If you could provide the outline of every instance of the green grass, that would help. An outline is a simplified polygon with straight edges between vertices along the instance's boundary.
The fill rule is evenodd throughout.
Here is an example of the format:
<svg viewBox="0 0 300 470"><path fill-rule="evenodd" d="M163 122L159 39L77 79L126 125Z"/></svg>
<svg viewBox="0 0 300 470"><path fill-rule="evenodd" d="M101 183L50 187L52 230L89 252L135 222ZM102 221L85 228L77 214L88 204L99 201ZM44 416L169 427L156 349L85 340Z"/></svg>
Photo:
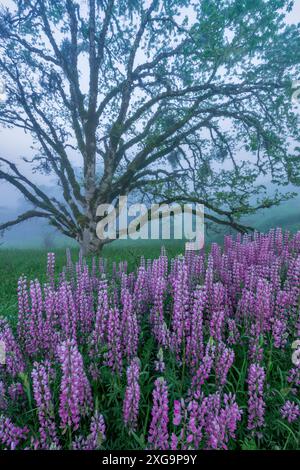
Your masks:
<svg viewBox="0 0 300 470"><path fill-rule="evenodd" d="M4 316L11 319L17 314L17 285L19 277L23 274L30 280L39 279L41 283L46 281L47 250L41 249L7 249L1 248L0 253L0 316ZM142 255L147 259L153 259L159 256L162 244L166 247L169 256L173 257L184 251L184 242L178 241L168 241L164 242L160 241L118 241L104 247L101 256L108 260L108 266L111 268L113 262L118 263L127 259L129 272L137 267ZM54 249L56 257L56 273L58 274L66 264L66 252L65 248ZM78 258L79 249L71 248L72 257L75 262ZM91 263L91 257L89 257L86 262Z"/></svg>
<svg viewBox="0 0 300 470"><path fill-rule="evenodd" d="M268 387L266 394L267 413L266 418L266 433L262 443L250 438L245 431L246 427L247 388L246 379L248 363L245 346L236 348L236 360L229 373L225 391L236 393L238 402L244 412L243 421L240 425L236 442L232 442L230 448L253 449L299 449L299 433L294 425L289 425L280 418L279 410L289 395L285 377L290 367L290 351L278 351L271 348L271 338L267 338L266 353L266 368ZM137 449L144 448L150 418L153 383L157 375L152 365L157 353L156 346L148 330L148 326L144 324L141 336L142 339L139 352L142 366L141 380L142 398L141 404L139 433L129 437L122 424L122 409L120 405L123 399L125 383L123 379L121 385L105 367L101 367L101 383L97 385L98 404L109 426L106 449ZM37 278L42 282L46 281L46 271L47 255L45 250L39 249L0 249L0 314L14 322L17 312L17 279L24 273L29 280ZM146 259L153 259L159 255L162 244L166 247L169 257L173 257L184 251L184 242L145 241L129 242L119 241L106 246L100 256L108 260L108 265L111 270L112 263L127 260L129 272L135 269L143 255ZM165 377L169 388L170 402L185 396L190 383L190 376L182 374L182 366L177 364L173 355L166 351L165 356L166 368ZM56 259L56 274L61 271L66 262L65 249L55 249ZM29 413L19 416L19 408L12 409L12 416L17 416L32 424L36 419L36 409L30 409ZM204 385L205 395L214 391L214 384L212 380ZM71 251L74 262L78 257L78 250L72 247ZM58 384L55 390L55 402L58 402ZM91 256L87 261L91 264ZM247 338L241 337L245 343ZM17 405L12 402L12 408Z"/></svg>

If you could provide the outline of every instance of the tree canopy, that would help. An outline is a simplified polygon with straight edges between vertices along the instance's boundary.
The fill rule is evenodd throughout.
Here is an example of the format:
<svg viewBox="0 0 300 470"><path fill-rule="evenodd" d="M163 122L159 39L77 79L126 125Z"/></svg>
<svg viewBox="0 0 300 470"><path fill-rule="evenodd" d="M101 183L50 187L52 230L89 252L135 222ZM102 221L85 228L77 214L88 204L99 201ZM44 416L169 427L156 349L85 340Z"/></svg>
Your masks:
<svg viewBox="0 0 300 470"><path fill-rule="evenodd" d="M292 81L299 77L300 42L299 25L286 25L285 16L293 7L293 2L288 0L101 0L14 0L14 7L2 9L0 15L0 74L6 85L6 101L0 104L0 124L23 129L32 135L36 153L29 163L38 171L55 174L62 190L62 199L51 198L21 172L21 168L0 153L0 178L12 184L31 202L33 207L16 219L0 225L4 229L30 218L39 217L45 218L65 234L79 241L87 252L97 250L102 243L96 238L96 207L102 203L114 203L118 196L134 193L155 202L197 202L205 204L205 219L242 230L247 230L240 221L241 216L278 203L284 196L276 192L273 196L266 195L260 177L268 178L276 185L298 184L300 180L300 161L295 144L299 137L299 117L292 107Z"/></svg>

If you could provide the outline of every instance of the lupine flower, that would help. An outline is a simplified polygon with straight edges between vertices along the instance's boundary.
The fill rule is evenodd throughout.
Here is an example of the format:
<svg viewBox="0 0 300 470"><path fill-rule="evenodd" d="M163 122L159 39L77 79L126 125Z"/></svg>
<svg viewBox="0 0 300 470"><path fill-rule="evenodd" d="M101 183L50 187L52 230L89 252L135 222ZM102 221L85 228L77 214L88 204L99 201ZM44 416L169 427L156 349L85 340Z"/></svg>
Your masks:
<svg viewBox="0 0 300 470"><path fill-rule="evenodd" d="M282 348L286 345L288 336L287 331L287 323L285 319L275 319L272 326L272 330L274 341L274 347L277 348Z"/></svg>
<svg viewBox="0 0 300 470"><path fill-rule="evenodd" d="M249 395L248 404L248 429L252 431L257 431L260 436L260 430L264 424L265 405L264 398L264 389L265 373L263 368L257 364L251 364L249 371L248 378L248 397Z"/></svg>
<svg viewBox="0 0 300 470"><path fill-rule="evenodd" d="M216 376L217 381L221 386L225 385L227 379L227 375L234 361L234 356L235 358L234 351L231 349L226 347L224 343L219 343L217 348L216 361L216 368L215 366Z"/></svg>
<svg viewBox="0 0 300 470"><path fill-rule="evenodd" d="M281 412L281 416L285 419L290 423L294 422L295 421L299 418L300 414L300 410L299 406L295 403L288 400L285 403L282 407L280 411Z"/></svg>
<svg viewBox="0 0 300 470"><path fill-rule="evenodd" d="M57 306L57 310L59 313L61 328L63 333L64 339L72 338L75 340L77 335L76 335L78 316L73 294L70 284L64 281L60 286L57 299L58 304Z"/></svg>
<svg viewBox="0 0 300 470"><path fill-rule="evenodd" d="M5 345L5 364L3 365L0 364L0 372L2 368L3 368L14 378L25 370L25 362L19 346L16 340L8 323L4 320L0 319L0 342Z"/></svg>
<svg viewBox="0 0 300 470"><path fill-rule="evenodd" d="M152 287L153 293L153 308L151 309L150 320L152 327L153 334L156 340L160 346L167 347L170 342L170 333L166 325L164 317L164 296L166 288L166 280L162 277L158 277L155 281Z"/></svg>
<svg viewBox="0 0 300 470"><path fill-rule="evenodd" d="M23 386L20 382L16 382L9 385L8 390L8 394L10 398L13 402L15 402L19 400L19 398L24 398L24 390Z"/></svg>
<svg viewBox="0 0 300 470"><path fill-rule="evenodd" d="M61 387L60 396L59 415L61 419L61 426L64 430L68 426L78 429L81 416L87 414L88 411L92 404L91 389L86 375L84 369L82 357L78 350L77 344L74 339L65 341L58 347L58 354L61 365L62 371Z"/></svg>
<svg viewBox="0 0 300 470"><path fill-rule="evenodd" d="M177 426L181 423L182 417L181 406L181 402L177 400L174 400L174 414L173 423L176 427Z"/></svg>
<svg viewBox="0 0 300 470"><path fill-rule="evenodd" d="M170 450L177 450L178 448L178 438L175 433L172 433L171 435Z"/></svg>
<svg viewBox="0 0 300 470"><path fill-rule="evenodd" d="M291 353L286 346L292 343L300 331L300 314L298 306L300 293L300 232L293 236L274 229L268 233L225 238L223 248L213 243L210 255L188 251L168 262L164 249L157 260L142 259L138 271L128 272L127 262L114 263L112 277L106 260L93 258L91 270L80 252L79 262L73 265L69 252L66 265L54 284L54 256L48 255L48 281L43 287L37 279L28 284L25 276L18 281L18 319L15 331L7 321L0 319L0 341L4 343L6 352L5 363L0 363L0 409L5 415L0 420L0 448L48 449L69 448L92 450L103 448L105 429L103 415L92 411L103 403L109 419L111 393L118 393L124 386L123 366L127 366L127 382L123 401L118 403L127 429L141 435L138 416L141 377L136 355L140 354L151 377L158 372L172 378L172 392L182 394L169 412L167 383L162 377L155 382L148 448L155 449L187 450L192 449L226 449L234 438L242 414L234 396L224 395L224 391L235 387L236 381L227 382L231 366L239 366L241 348L248 348L248 429L251 435L260 437L265 423L266 405L264 399L265 372L262 366L265 354L267 363L271 336L274 347L282 350L278 357ZM299 417L299 403L288 400L280 409L281 418L296 424ZM297 395L300 384L300 368L294 363L286 378L289 393ZM57 378L60 378L59 401L55 399ZM117 419L111 432L122 432ZM272 439L276 436L276 426L268 430ZM87 373L94 379L92 389L89 383ZM25 421L29 423L30 429L23 428ZM170 436L168 430L171 413ZM33 422L34 415L39 423Z"/></svg>
<svg viewBox="0 0 300 470"><path fill-rule="evenodd" d="M95 345L104 344L105 336L107 332L107 323L109 311L108 288L106 279L99 282L98 299L98 305L96 313L95 326L93 336L93 338ZM97 352L97 347L96 350Z"/></svg>
<svg viewBox="0 0 300 470"><path fill-rule="evenodd" d="M288 382L291 388L291 392L294 394L297 394L297 390L299 389L300 385L300 363L299 365L294 367L289 370L287 378L287 382Z"/></svg>
<svg viewBox="0 0 300 470"><path fill-rule="evenodd" d="M196 372L193 376L191 386L190 393L194 398L198 398L201 396L202 386L209 377L214 363L215 348L212 344L208 343L206 349L205 355L199 367Z"/></svg>
<svg viewBox="0 0 300 470"><path fill-rule="evenodd" d="M113 308L110 308L109 311L107 327L107 337L108 351L106 356L107 358L106 362L108 366L112 368L116 372L121 373L123 366L122 354L121 329L121 324L119 311L117 307Z"/></svg>
<svg viewBox="0 0 300 470"><path fill-rule="evenodd" d="M129 360L134 357L137 353L139 334L139 330L137 318L136 314L133 308L132 296L127 288L122 289L121 295L123 307L122 310L121 324L122 334L122 338L124 354L127 358Z"/></svg>
<svg viewBox="0 0 300 470"><path fill-rule="evenodd" d="M5 385L3 381L0 381L0 411L2 411L6 409L7 407L7 403L6 394Z"/></svg>
<svg viewBox="0 0 300 470"><path fill-rule="evenodd" d="M235 400L235 396L231 395L224 395L224 400L225 408L221 408L214 418L209 422L209 426L205 429L208 434L208 447L214 449L227 449L227 444L230 438L234 438L237 426L237 422L241 420L242 413L237 404Z"/></svg>
<svg viewBox="0 0 300 470"><path fill-rule="evenodd" d="M155 382L155 387L153 393L153 400L152 413L151 411L152 418L149 430L148 439L149 447L154 450L167 450L169 447L168 438L169 440L168 427L169 418L168 415L169 410L168 407L168 390L166 382L163 378L158 378Z"/></svg>
<svg viewBox="0 0 300 470"><path fill-rule="evenodd" d="M185 338L186 333L190 331L189 316L189 288L187 267L185 263L180 262L178 266L178 272L175 278L173 287L174 291L174 299L172 321L172 331L173 335L172 339L173 347L178 357L181 346Z"/></svg>
<svg viewBox="0 0 300 470"><path fill-rule="evenodd" d="M20 442L26 439L27 435L29 431L27 427L19 427L13 424L11 420L0 414L0 442L4 445L6 449L12 450L16 449Z"/></svg>
<svg viewBox="0 0 300 470"><path fill-rule="evenodd" d="M125 426L131 431L134 431L136 428L138 416L140 396L139 373L140 375L140 362L138 358L134 358L131 362L127 370L127 385L123 405L123 418Z"/></svg>
<svg viewBox="0 0 300 470"><path fill-rule="evenodd" d="M47 273L48 281L52 289L53 288L54 290L54 283L55 265L55 253L48 253L47 258Z"/></svg>
<svg viewBox="0 0 300 470"><path fill-rule="evenodd" d="M49 372L50 364L35 363L32 371L33 389L34 398L37 405L37 410L40 427L39 429L41 442L43 448L48 448L53 442L58 447L59 445L56 430L53 404L49 381Z"/></svg>
<svg viewBox="0 0 300 470"><path fill-rule="evenodd" d="M230 345L234 345L237 344L237 343L240 338L240 334L235 320L233 319L227 319L228 331L227 343Z"/></svg>
<svg viewBox="0 0 300 470"><path fill-rule="evenodd" d="M18 324L17 329L18 333L18 337L21 342L25 342L24 333L26 328L26 324L28 320L29 310L30 312L29 304L29 300L27 286L27 280L25 276L21 276L18 281Z"/></svg>
<svg viewBox="0 0 300 470"><path fill-rule="evenodd" d="M91 421L90 430L90 434L87 439L86 442L85 446L85 450L96 450L100 449L102 445L106 438L105 433L106 427L105 429L105 424L103 416L97 411L96 411L92 417Z"/></svg>
<svg viewBox="0 0 300 470"><path fill-rule="evenodd" d="M198 288L194 293L194 300L191 319L191 327L190 334L187 339L187 343L186 352L188 362L192 370L195 370L199 365L204 353L203 336L203 312L205 307L206 301L206 296L205 292L202 288Z"/></svg>

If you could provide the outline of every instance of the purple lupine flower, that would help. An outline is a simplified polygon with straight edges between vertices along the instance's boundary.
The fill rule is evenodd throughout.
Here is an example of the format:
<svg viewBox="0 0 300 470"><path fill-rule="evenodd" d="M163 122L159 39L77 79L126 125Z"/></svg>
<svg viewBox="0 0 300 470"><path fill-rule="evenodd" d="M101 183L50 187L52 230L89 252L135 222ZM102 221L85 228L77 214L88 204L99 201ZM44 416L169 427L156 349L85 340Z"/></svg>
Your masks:
<svg viewBox="0 0 300 470"><path fill-rule="evenodd" d="M27 427L22 427L17 426L8 418L0 414L0 442L4 445L6 449L15 450L21 441L25 440L29 431Z"/></svg>
<svg viewBox="0 0 300 470"><path fill-rule="evenodd" d="M13 402L15 402L19 400L21 397L21 399L24 398L25 395L23 385L19 382L13 383L8 386L8 387L7 391L10 398Z"/></svg>
<svg viewBox="0 0 300 470"><path fill-rule="evenodd" d="M53 442L59 448L59 442L57 437L54 412L54 408L52 398L52 394L50 389L49 374L50 363L43 364L35 362L32 372L33 390L34 398L37 405L37 410L40 427L39 426L40 440L42 445L46 450Z"/></svg>
<svg viewBox="0 0 300 470"><path fill-rule="evenodd" d="M264 398L264 391L265 371L260 365L256 364L251 364L249 369L248 378L248 397L249 395L248 404L248 429L254 432L255 430L260 437L260 430L264 424L265 405Z"/></svg>
<svg viewBox="0 0 300 470"><path fill-rule="evenodd" d="M215 348L212 344L208 343L206 347L206 351L201 363L199 367L193 376L191 386L189 393L192 396L196 399L201 396L202 386L209 377L213 366L215 353Z"/></svg>
<svg viewBox="0 0 300 470"><path fill-rule="evenodd" d="M144 265L141 265L138 270L137 277L134 288L133 299L134 307L136 311L139 317L144 311L147 304L146 303L149 296L148 288L148 284L147 273Z"/></svg>
<svg viewBox="0 0 300 470"><path fill-rule="evenodd" d="M82 355L79 353L77 345L74 339L63 341L63 343L58 347L58 354L62 370L62 375L60 393L59 415L61 420L61 426L64 430L68 426L78 429L81 416L86 414L92 405L91 388L84 370Z"/></svg>
<svg viewBox="0 0 300 470"><path fill-rule="evenodd" d="M35 285L34 281L30 281L30 285L29 289L31 308L27 319L26 332L26 351L29 355L33 355L38 352L40 335L39 334L37 325L38 323L37 319L38 313L37 314L38 309L38 305L36 295Z"/></svg>
<svg viewBox="0 0 300 470"><path fill-rule="evenodd" d="M80 436L76 436L75 441L72 442L72 450L97 450L101 449L103 443L106 438L105 433L105 424L103 416L96 410L93 416L92 416L90 428L90 435L86 438L81 435Z"/></svg>
<svg viewBox="0 0 300 470"><path fill-rule="evenodd" d="M169 420L168 413L169 410L168 405L168 388L165 380L162 377L155 380L155 387L153 391L153 395L152 418L150 425L148 437L149 448L155 450L167 450L169 447L168 438L169 440L168 428L168 424Z"/></svg>
<svg viewBox="0 0 300 470"><path fill-rule="evenodd" d="M188 417L187 435L186 440L189 446L193 446L194 449L198 449L201 442L203 438L204 429L205 425L205 417L207 412L206 403L204 400L200 405L197 401L193 400L189 402L188 409L189 419Z"/></svg>
<svg viewBox="0 0 300 470"><path fill-rule="evenodd" d="M99 282L98 297L98 303L96 312L94 329L89 339L89 354L91 361L90 367L89 369L92 376L93 380L97 380L99 377L99 371L98 362L102 353L102 349L104 345L107 338L107 325L109 313L109 308L108 287L106 279Z"/></svg>
<svg viewBox="0 0 300 470"><path fill-rule="evenodd" d="M70 284L64 281L61 284L59 288L57 300L58 304L57 306L57 310L59 314L59 317L64 339L72 338L76 340L77 320L78 316L77 314L77 310L71 286Z"/></svg>
<svg viewBox="0 0 300 470"><path fill-rule="evenodd" d="M0 341L5 347L5 364L3 365L0 364L0 370L3 368L14 378L18 376L18 374L24 372L25 368L25 362L22 354L18 344L14 337L14 336L10 327L6 321L0 318Z"/></svg>
<svg viewBox="0 0 300 470"><path fill-rule="evenodd" d="M106 356L106 364L114 371L118 373L122 373L123 364L122 349L121 334L122 336L120 316L119 311L117 307L114 308L110 308L109 311L107 326L107 342L108 350Z"/></svg>
<svg viewBox="0 0 300 470"><path fill-rule="evenodd" d="M87 265L85 265L81 274L77 282L77 286L75 294L75 300L78 312L78 326L80 330L82 339L87 335L91 334L93 326L94 320L94 314L92 290L92 281L89 275L89 270Z"/></svg>
<svg viewBox="0 0 300 470"><path fill-rule="evenodd" d="M175 433L172 433L171 435L170 446L170 450L178 450L178 438Z"/></svg>
<svg viewBox="0 0 300 470"><path fill-rule="evenodd" d="M128 289L124 288L121 293L122 304L123 304L121 319L122 339L122 343L124 354L128 360L136 356L137 352L139 336L139 330L137 318L136 314L134 311L133 306L132 297Z"/></svg>
<svg viewBox="0 0 300 470"><path fill-rule="evenodd" d="M225 316L225 311L223 310L217 310L212 312L210 322L210 336L216 340L217 341L222 341L223 332Z"/></svg>
<svg viewBox="0 0 300 470"><path fill-rule="evenodd" d="M228 332L227 342L229 345L233 345L237 344L237 343L240 338L240 334L235 320L231 318L228 318L227 320Z"/></svg>
<svg viewBox="0 0 300 470"><path fill-rule="evenodd" d="M54 289L55 283L55 253L48 253L47 258L47 277L51 288Z"/></svg>
<svg viewBox="0 0 300 470"><path fill-rule="evenodd" d="M102 445L106 438L105 431L106 431L104 419L102 415L97 411L96 410L93 416L92 416L90 428L90 434L87 439L86 446L86 450L96 450L100 449Z"/></svg>
<svg viewBox="0 0 300 470"><path fill-rule="evenodd" d="M216 364L215 369L217 382L222 386L226 384L227 377L229 370L233 364L235 355L232 349L226 347L224 343L219 343L217 347L216 360Z"/></svg>
<svg viewBox="0 0 300 470"><path fill-rule="evenodd" d="M159 345L165 347L170 344L170 333L165 322L164 315L164 296L166 289L167 284L165 278L161 277L158 277L153 284L153 306L151 310L150 316L150 320L152 328L153 334Z"/></svg>
<svg viewBox="0 0 300 470"><path fill-rule="evenodd" d="M291 388L291 392L295 395L296 395L298 390L300 386L300 363L299 365L294 367L289 370L287 378L287 382L288 382Z"/></svg>
<svg viewBox="0 0 300 470"><path fill-rule="evenodd" d="M263 357L263 349L262 345L264 340L264 337L261 328L260 322L256 319L254 323L251 325L249 335L250 335L249 344L249 358L251 362L261 362Z"/></svg>
<svg viewBox="0 0 300 470"><path fill-rule="evenodd" d="M176 276L174 280L173 291L174 289L174 299L172 319L172 340L173 348L179 359L179 352L186 335L190 330L189 313L189 288L187 267L186 264L180 261L178 265L178 271Z"/></svg>
<svg viewBox="0 0 300 470"><path fill-rule="evenodd" d="M239 408L235 400L235 395L228 395L224 394L224 400L225 408L221 408L212 420L209 421L209 424L206 430L208 434L208 443L207 441L208 448L215 449L223 449L227 450L227 445L230 438L235 438L235 432L237 428L237 423L241 420L242 412Z"/></svg>
<svg viewBox="0 0 300 470"><path fill-rule="evenodd" d="M260 324L262 332L270 330L271 326L270 320L272 316L272 293L270 283L264 279L259 278L257 282L256 297L256 307L255 311L256 317Z"/></svg>
<svg viewBox="0 0 300 470"><path fill-rule="evenodd" d="M18 335L19 340L23 343L25 340L24 335L30 309L29 304L29 299L27 287L27 280L25 276L21 276L18 281L18 323L17 327Z"/></svg>
<svg viewBox="0 0 300 470"><path fill-rule="evenodd" d="M182 405L181 401L175 400L174 401L174 412L173 423L175 426L179 426L181 422L182 418Z"/></svg>
<svg viewBox="0 0 300 470"><path fill-rule="evenodd" d="M139 409L140 395L139 375L140 373L140 362L138 358L134 358L131 362L127 370L127 385L123 405L123 418L125 426L131 431L136 430Z"/></svg>
<svg viewBox="0 0 300 470"><path fill-rule="evenodd" d="M274 340L274 347L280 349L280 348L284 348L287 342L288 337L287 328L287 323L285 319L275 319L272 326L272 332Z"/></svg>
<svg viewBox="0 0 300 470"><path fill-rule="evenodd" d="M190 333L187 339L186 352L188 362L192 370L194 370L198 367L203 356L204 351L203 338L203 313L206 302L206 296L205 292L203 288L198 287L194 293L194 300L191 319L191 328Z"/></svg>
<svg viewBox="0 0 300 470"><path fill-rule="evenodd" d="M59 321L57 317L55 308L56 304L56 296L54 291L49 287L45 285L44 294L44 300L45 318L43 324L43 347L47 355L55 356L54 355L60 340L60 332L55 329L59 325Z"/></svg>
<svg viewBox="0 0 300 470"><path fill-rule="evenodd" d="M285 403L280 410L282 418L286 419L289 423L291 423L297 420L300 416L300 406L295 403L288 400Z"/></svg>
<svg viewBox="0 0 300 470"><path fill-rule="evenodd" d="M108 287L106 279L99 282L98 300L98 304L96 313L95 326L93 336L96 345L103 344L106 335L108 315L109 313ZM97 352L97 347L96 350Z"/></svg>
<svg viewBox="0 0 300 470"><path fill-rule="evenodd" d="M5 385L3 381L0 381L0 411L6 410L7 406L7 402L6 391Z"/></svg>

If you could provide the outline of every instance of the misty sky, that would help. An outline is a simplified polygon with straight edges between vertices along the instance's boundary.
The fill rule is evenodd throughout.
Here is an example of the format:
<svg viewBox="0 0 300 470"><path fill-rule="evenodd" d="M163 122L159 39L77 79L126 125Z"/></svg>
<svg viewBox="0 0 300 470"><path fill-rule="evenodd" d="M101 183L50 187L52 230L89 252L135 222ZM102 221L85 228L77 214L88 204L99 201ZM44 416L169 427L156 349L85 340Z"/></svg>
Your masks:
<svg viewBox="0 0 300 470"><path fill-rule="evenodd" d="M29 134L26 135L22 129L4 129L0 127L0 156L17 163L22 169L26 176L31 176L32 179L42 184L51 186L55 184L55 177L48 177L38 174L30 175L30 165L26 164L22 162L22 157L26 157L30 159L33 156L34 152L31 147L32 145L32 140ZM16 209L18 203L18 199L22 197L19 193L6 183L0 180L0 220L1 218L1 207ZM300 22L300 0L296 0L294 8L287 18L287 22L291 24ZM13 3L8 0L0 0L0 6L9 6Z"/></svg>

